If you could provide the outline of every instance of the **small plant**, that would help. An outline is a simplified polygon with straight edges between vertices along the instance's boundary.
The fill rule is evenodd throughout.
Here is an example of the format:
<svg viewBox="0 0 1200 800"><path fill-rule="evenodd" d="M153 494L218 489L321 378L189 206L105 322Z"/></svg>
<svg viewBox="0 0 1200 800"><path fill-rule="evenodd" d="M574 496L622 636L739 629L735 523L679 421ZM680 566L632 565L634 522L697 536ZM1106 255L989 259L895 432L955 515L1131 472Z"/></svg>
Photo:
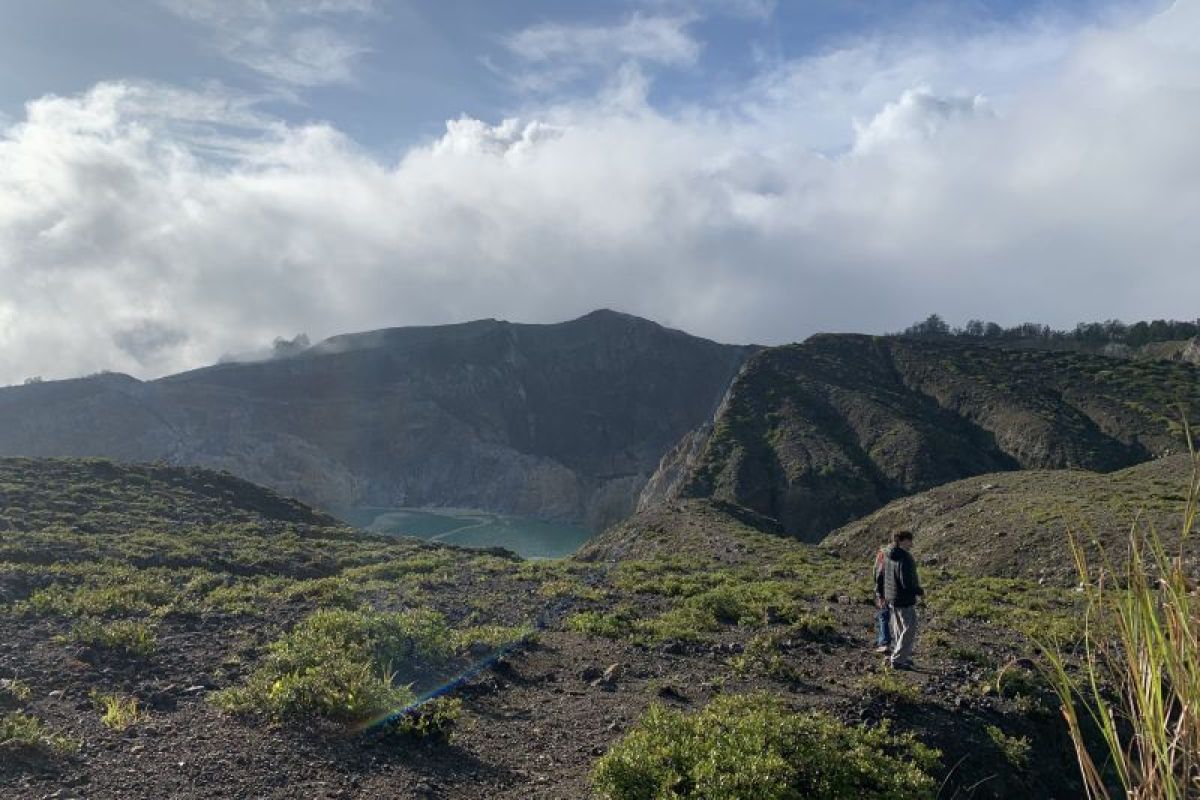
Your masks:
<svg viewBox="0 0 1200 800"><path fill-rule="evenodd" d="M97 648L121 652L140 658L147 658L157 650L157 635L154 627L143 622L124 620L106 623L89 618L75 624L69 634L65 637L68 641Z"/></svg>
<svg viewBox="0 0 1200 800"><path fill-rule="evenodd" d="M916 686L908 682L892 671L884 671L867 675L861 681L861 686L865 694L878 696L893 702L912 704L920 701L920 694Z"/></svg>
<svg viewBox="0 0 1200 800"><path fill-rule="evenodd" d="M938 767L940 753L917 742L911 735L891 735L886 725L872 729L848 726L824 713L796 713L767 695L732 695L717 698L702 710L688 715L657 704L651 707L637 725L596 764L592 783L600 796L609 800L641 800L648 798L747 800L791 800L804 797L893 799L930 798L937 788L929 773Z"/></svg>
<svg viewBox="0 0 1200 800"><path fill-rule="evenodd" d="M781 651L784 645L788 640L786 631L772 631L758 634L751 638L742 654L730 659L730 665L739 677L744 677L752 673L759 673L785 682L796 683L801 679L799 672L785 660Z"/></svg>
<svg viewBox="0 0 1200 800"><path fill-rule="evenodd" d="M568 617L565 624L569 629L589 635L613 639L621 638L627 635L632 631L635 614L629 609L619 608L610 612L586 611L578 613Z"/></svg>
<svg viewBox="0 0 1200 800"><path fill-rule="evenodd" d="M17 760L27 760L41 756L65 755L78 749L78 745L69 739L51 733L39 719L33 716L18 712L10 712L0 716L0 752Z"/></svg>
<svg viewBox="0 0 1200 800"><path fill-rule="evenodd" d="M97 709L101 714L101 721L107 727L113 730L122 731L142 720L145 716L136 697L116 694L93 692L92 699Z"/></svg>
<svg viewBox="0 0 1200 800"><path fill-rule="evenodd" d="M1028 737L1014 737L1005 735L999 727L992 725L987 725L985 730L989 738L1000 751L1011 765L1022 770L1027 764L1031 747Z"/></svg>
<svg viewBox="0 0 1200 800"><path fill-rule="evenodd" d="M1174 800L1195 797L1200 776L1200 609L1200 596L1182 559L1167 552L1155 530L1136 525L1130 531L1129 556L1119 581L1109 563L1097 570L1081 543L1070 538L1087 604L1083 667L1076 673L1058 645L1044 644L1048 675L1059 698L1089 799L1114 797L1113 783L1120 786L1120 795L1141 800ZM1192 449L1193 468L1183 512L1179 553L1193 532L1200 507L1200 456ZM1094 749L1088 731L1098 730L1104 747ZM1185 434L1191 448L1192 433L1185 425Z"/></svg>
<svg viewBox="0 0 1200 800"><path fill-rule="evenodd" d="M31 691L28 685L17 679L0 679L0 708L18 706L28 701L31 696Z"/></svg>
<svg viewBox="0 0 1200 800"><path fill-rule="evenodd" d="M442 697L429 700L402 714L389 726L390 732L418 738L445 741L449 739L451 731L462 715L462 702L460 698Z"/></svg>
<svg viewBox="0 0 1200 800"><path fill-rule="evenodd" d="M538 592L540 596L548 598L573 597L580 600L597 601L603 600L605 596L604 590L586 584L578 580L566 578L547 581L539 587Z"/></svg>
<svg viewBox="0 0 1200 800"><path fill-rule="evenodd" d="M958 661L979 666L986 667L991 665L992 661L988 656L973 648L961 646L951 646L948 652L949 657Z"/></svg>

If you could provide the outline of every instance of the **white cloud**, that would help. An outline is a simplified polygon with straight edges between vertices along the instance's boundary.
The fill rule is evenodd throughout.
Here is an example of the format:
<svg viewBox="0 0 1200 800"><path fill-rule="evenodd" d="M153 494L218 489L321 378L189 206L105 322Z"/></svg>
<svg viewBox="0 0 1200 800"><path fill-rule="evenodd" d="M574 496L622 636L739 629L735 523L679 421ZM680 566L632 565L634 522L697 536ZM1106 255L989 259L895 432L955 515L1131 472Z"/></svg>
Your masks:
<svg viewBox="0 0 1200 800"><path fill-rule="evenodd" d="M687 30L696 19L695 15L647 15L634 12L618 25L601 25L544 23L520 30L504 39L504 46L517 63L512 75L517 86L528 91L541 91L554 88L604 70L614 70L625 63L641 63L679 67L695 65L701 51L701 43Z"/></svg>
<svg viewBox="0 0 1200 800"><path fill-rule="evenodd" d="M969 120L977 115L989 113L986 99L978 95L971 97L943 97L935 95L928 86L906 90L897 100L888 103L867 123L855 122L854 152L861 154L900 142L918 143L931 140L947 125L959 121Z"/></svg>
<svg viewBox="0 0 1200 800"><path fill-rule="evenodd" d="M174 13L207 28L215 46L224 56L282 84L305 87L352 82L355 61L368 50L360 41L328 24L330 20L346 15L366 16L374 12L374 0L260 0L231 2L227 0L159 0L163 5Z"/></svg>
<svg viewBox="0 0 1200 800"><path fill-rule="evenodd" d="M329 125L288 126L260 115L250 99L118 83L102 84L81 96L39 99L0 133L0 381L114 369L146 376L194 366L304 331L314 339L349 330L489 317L551 322L608 305L728 341L787 342L821 329L888 331L936 309L952 319L1042 320L1062 325L1083 319L1196 316L1200 158L1193 135L1200 126L1200 34L1200 20L1178 5L1157 19L1114 31L1086 31L1052 42L1045 31L979 39L906 45L866 42L781 68L713 106L663 114L646 103L644 75L631 68L603 96L545 107L528 118L491 124L467 117L449 123L445 135L385 164ZM1006 48L1046 53L1041 71L1029 76Z"/></svg>

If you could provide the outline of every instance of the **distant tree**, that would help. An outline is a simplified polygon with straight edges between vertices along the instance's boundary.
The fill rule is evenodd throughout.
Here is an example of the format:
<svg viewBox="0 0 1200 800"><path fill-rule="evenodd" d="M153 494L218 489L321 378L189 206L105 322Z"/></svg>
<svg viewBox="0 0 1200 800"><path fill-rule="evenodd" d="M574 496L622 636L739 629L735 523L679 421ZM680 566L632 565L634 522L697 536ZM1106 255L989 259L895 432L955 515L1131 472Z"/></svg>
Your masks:
<svg viewBox="0 0 1200 800"><path fill-rule="evenodd" d="M41 375L24 378L23 385L41 384L44 380Z"/></svg>
<svg viewBox="0 0 1200 800"><path fill-rule="evenodd" d="M919 338L939 338L951 335L950 326L937 314L931 314L926 320L914 324L905 329L902 335Z"/></svg>
<svg viewBox="0 0 1200 800"><path fill-rule="evenodd" d="M1132 324L1128 330L1126 339L1126 343L1132 347L1138 347L1150 342L1149 331L1149 324L1143 321Z"/></svg>
<svg viewBox="0 0 1200 800"><path fill-rule="evenodd" d="M1005 328L996 323L972 319L962 327L952 327L935 313L923 321L915 323L902 331L901 335L917 338L963 337L1013 341L1031 341L1066 344L1076 343L1094 350L1115 344L1135 349L1151 342L1187 340L1200 335L1200 319L1193 321L1156 320L1128 325L1117 319L1110 319L1103 322L1080 322L1071 330L1058 330L1042 323L1028 322Z"/></svg>

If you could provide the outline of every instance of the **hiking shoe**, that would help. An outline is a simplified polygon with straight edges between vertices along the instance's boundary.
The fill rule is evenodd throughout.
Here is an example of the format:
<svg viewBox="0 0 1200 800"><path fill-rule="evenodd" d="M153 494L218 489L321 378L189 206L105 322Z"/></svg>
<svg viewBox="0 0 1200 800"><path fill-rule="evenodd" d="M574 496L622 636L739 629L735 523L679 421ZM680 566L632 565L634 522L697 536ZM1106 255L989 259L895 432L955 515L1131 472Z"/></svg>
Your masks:
<svg viewBox="0 0 1200 800"><path fill-rule="evenodd" d="M903 671L913 671L914 669L912 662L906 661L902 662L892 662L890 665L892 669Z"/></svg>
<svg viewBox="0 0 1200 800"><path fill-rule="evenodd" d="M879 645L874 648L874 652L878 654L885 654L889 653L891 649L889 645Z"/></svg>

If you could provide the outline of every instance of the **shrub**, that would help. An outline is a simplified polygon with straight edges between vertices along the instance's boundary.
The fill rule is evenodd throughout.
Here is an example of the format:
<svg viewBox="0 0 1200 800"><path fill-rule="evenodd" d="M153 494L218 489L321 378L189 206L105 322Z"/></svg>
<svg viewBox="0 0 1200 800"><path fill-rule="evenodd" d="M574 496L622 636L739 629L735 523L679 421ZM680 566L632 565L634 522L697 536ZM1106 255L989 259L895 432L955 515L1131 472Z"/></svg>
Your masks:
<svg viewBox="0 0 1200 800"><path fill-rule="evenodd" d="M993 725L988 725L985 729L988 736L1011 765L1022 770L1027 764L1031 747L1028 737L1012 737L1005 735L1001 729Z"/></svg>
<svg viewBox="0 0 1200 800"><path fill-rule="evenodd" d="M885 798L898 800L932 797L937 787L928 772L937 768L940 754L907 736L892 735L885 725L875 729L847 726L825 713L794 713L777 700L763 695L731 695L718 698L699 712L688 714L653 705L639 723L597 763L592 780L599 795L610 800L687 800L797 800L801 798Z"/></svg>
<svg viewBox="0 0 1200 800"><path fill-rule="evenodd" d="M139 658L144 658L153 654L157 648L157 634L153 626L142 622L125 620L106 623L93 619L85 619L75 624L65 639L80 644L124 653Z"/></svg>
<svg viewBox="0 0 1200 800"><path fill-rule="evenodd" d="M31 691L28 685L17 679L0 679L0 707L20 705L28 701L31 695Z"/></svg>
<svg viewBox="0 0 1200 800"><path fill-rule="evenodd" d="M462 702L460 698L441 697L424 702L405 712L389 724L389 732L425 739L447 740L453 727L462 715Z"/></svg>
<svg viewBox="0 0 1200 800"><path fill-rule="evenodd" d="M565 624L569 629L585 634L613 639L622 638L630 633L635 617L631 609L618 608L610 612L586 611L575 614L567 618Z"/></svg>
<svg viewBox="0 0 1200 800"><path fill-rule="evenodd" d="M396 685L399 670L407 681L442 666L456 654L456 635L437 612L425 611L382 613L334 609L316 611L270 647L265 658L243 686L225 690L215 697L219 705L231 711L264 713L275 718L316 716L342 722L359 722L411 703L415 696L407 685Z"/></svg>
<svg viewBox="0 0 1200 800"><path fill-rule="evenodd" d="M760 673L786 682L799 682L801 675L786 662L781 651L786 641L786 632L780 631L759 633L750 639L741 655L733 657L729 662L735 673L741 677L754 673Z"/></svg>

